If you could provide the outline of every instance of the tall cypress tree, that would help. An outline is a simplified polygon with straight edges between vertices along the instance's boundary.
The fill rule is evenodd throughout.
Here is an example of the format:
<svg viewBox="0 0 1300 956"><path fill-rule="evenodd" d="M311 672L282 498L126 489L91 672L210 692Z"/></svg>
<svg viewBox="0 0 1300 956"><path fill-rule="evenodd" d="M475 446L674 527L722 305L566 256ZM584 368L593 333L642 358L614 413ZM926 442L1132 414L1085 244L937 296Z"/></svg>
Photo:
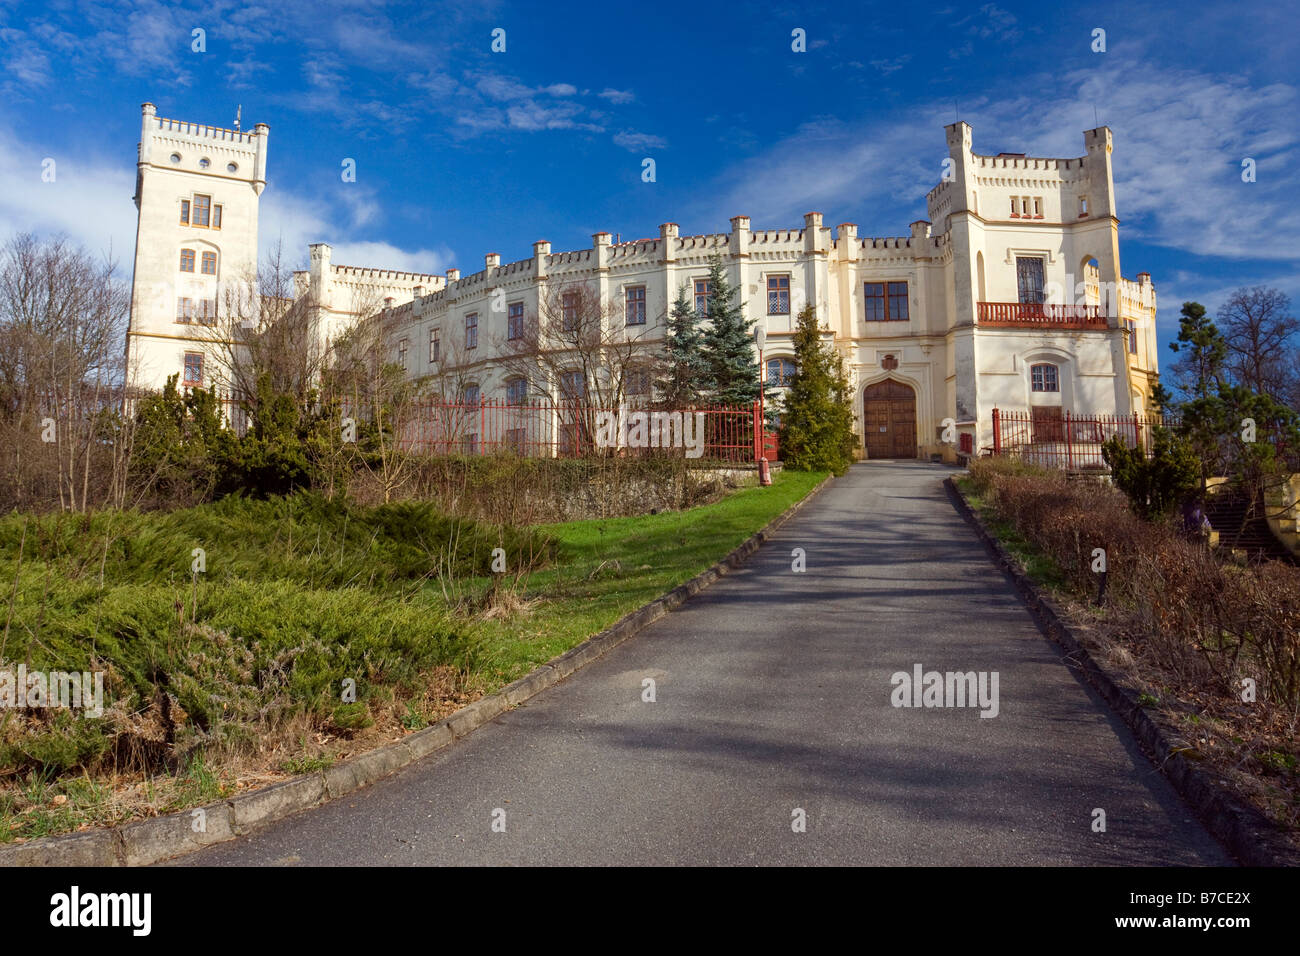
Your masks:
<svg viewBox="0 0 1300 956"><path fill-rule="evenodd" d="M679 287L677 296L668 318L664 344L663 375L656 382L662 405L671 408L691 408L701 403L701 391L707 376L707 368L702 349L702 334L699 324L700 320L690 301L684 285Z"/></svg>
<svg viewBox="0 0 1300 956"><path fill-rule="evenodd" d="M808 305L799 313L794 340L797 368L785 397L781 434L782 457L788 467L800 470L829 470L842 475L852 462L856 441L852 431L852 397L842 358L831 343L824 343L813 306Z"/></svg>
<svg viewBox="0 0 1300 956"><path fill-rule="evenodd" d="M752 333L755 322L744 317L744 302L738 301L739 290L730 284L724 272L721 257L715 254L709 261L709 293L706 301L708 321L703 330L702 345L706 366L705 386L710 398L721 405L745 405L758 399L760 391L759 371Z"/></svg>

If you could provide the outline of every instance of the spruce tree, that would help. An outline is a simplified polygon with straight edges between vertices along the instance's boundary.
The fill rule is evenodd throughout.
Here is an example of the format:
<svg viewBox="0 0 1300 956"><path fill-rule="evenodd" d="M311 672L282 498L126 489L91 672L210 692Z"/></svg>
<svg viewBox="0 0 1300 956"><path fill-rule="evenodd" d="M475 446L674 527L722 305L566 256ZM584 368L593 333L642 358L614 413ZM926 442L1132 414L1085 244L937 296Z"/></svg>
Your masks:
<svg viewBox="0 0 1300 956"><path fill-rule="evenodd" d="M702 332L702 346L705 362L705 390L711 400L719 404L738 406L746 405L758 399L761 387L756 352L752 336L754 322L745 318L743 302L738 301L739 290L730 284L724 272L721 257L714 254L709 261L709 293L706 301L708 321Z"/></svg>
<svg viewBox="0 0 1300 956"><path fill-rule="evenodd" d="M808 304L799 314L794 338L796 369L785 398L780 439L783 460L787 467L799 470L828 470L842 475L852 462L856 440L852 430L852 395L842 359L831 343L824 343L814 307Z"/></svg>
<svg viewBox="0 0 1300 956"><path fill-rule="evenodd" d="M699 327L699 318L690 301L684 285L679 287L678 294L667 321L663 361L663 374L656 382L661 404L668 408L691 408L701 403L701 388L706 378L707 370L702 348L702 333Z"/></svg>

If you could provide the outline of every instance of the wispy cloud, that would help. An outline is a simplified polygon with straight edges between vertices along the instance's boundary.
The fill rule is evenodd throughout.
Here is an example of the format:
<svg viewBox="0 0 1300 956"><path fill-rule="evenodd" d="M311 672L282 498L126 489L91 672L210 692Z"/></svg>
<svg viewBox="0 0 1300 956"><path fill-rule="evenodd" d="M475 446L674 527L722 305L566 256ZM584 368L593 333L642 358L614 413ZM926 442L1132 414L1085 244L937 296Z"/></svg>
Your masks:
<svg viewBox="0 0 1300 956"><path fill-rule="evenodd" d="M622 131L614 135L613 142L617 145L632 152L637 152L650 149L661 149L667 146L667 141L658 136L634 131Z"/></svg>

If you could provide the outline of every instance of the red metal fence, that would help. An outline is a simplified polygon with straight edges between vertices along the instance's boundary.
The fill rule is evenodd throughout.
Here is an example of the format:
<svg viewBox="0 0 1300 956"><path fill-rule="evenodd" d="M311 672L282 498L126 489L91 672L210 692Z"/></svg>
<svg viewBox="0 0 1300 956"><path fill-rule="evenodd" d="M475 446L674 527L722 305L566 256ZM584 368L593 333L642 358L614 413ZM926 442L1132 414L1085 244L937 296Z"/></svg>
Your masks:
<svg viewBox="0 0 1300 956"><path fill-rule="evenodd" d="M1155 415L1130 415L1126 416L1082 415L1054 407L1041 407L1023 411L993 410L993 454L1018 457L1028 463L1070 470L1107 470L1101 451L1102 443L1116 435L1130 447L1141 447L1149 455L1152 448L1152 429L1156 426L1173 426L1174 420Z"/></svg>
<svg viewBox="0 0 1300 956"><path fill-rule="evenodd" d="M625 456L669 456L732 461L754 461L758 459L760 410L758 402L743 406L709 406L678 410L601 407L582 402L511 403L506 401L450 402L430 399L406 403L388 413L393 416L388 425L400 449L413 454L446 455L511 454L530 457L576 457L591 454L617 454ZM223 396L227 424L241 436L251 423L242 402ZM777 458L777 436L768 431L763 446L769 461Z"/></svg>

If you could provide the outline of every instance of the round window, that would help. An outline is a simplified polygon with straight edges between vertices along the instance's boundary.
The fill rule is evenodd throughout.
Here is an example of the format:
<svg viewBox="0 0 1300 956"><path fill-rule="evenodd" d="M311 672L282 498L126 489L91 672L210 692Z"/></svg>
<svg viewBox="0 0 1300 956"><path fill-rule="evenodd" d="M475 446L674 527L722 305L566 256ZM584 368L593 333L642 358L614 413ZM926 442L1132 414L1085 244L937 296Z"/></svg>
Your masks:
<svg viewBox="0 0 1300 956"><path fill-rule="evenodd" d="M171 163L179 163L181 160L181 155L178 153L173 153L170 157Z"/></svg>
<svg viewBox="0 0 1300 956"><path fill-rule="evenodd" d="M199 167L205 169L210 166L210 160L206 158L201 158L199 162Z"/></svg>
<svg viewBox="0 0 1300 956"><path fill-rule="evenodd" d="M228 173L236 173L238 169L238 164L231 162L226 166Z"/></svg>

